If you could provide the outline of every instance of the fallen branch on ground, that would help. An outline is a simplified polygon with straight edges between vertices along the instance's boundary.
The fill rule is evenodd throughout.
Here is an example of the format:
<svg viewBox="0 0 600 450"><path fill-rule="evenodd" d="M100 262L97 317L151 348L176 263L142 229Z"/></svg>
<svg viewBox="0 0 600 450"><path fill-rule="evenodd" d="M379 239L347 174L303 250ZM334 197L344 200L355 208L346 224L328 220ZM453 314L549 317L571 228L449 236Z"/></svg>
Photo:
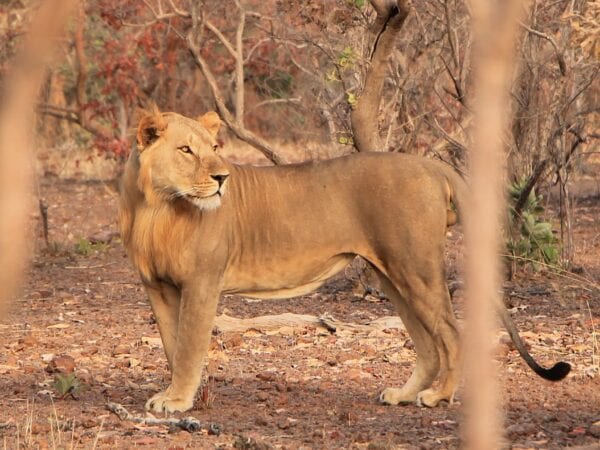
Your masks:
<svg viewBox="0 0 600 450"><path fill-rule="evenodd" d="M336 319L326 313L319 317L311 315L287 313L277 315L268 315L245 319L236 318L223 314L217 317L215 323L215 327L222 332L244 332L251 329L263 332L274 330L285 327L292 327L313 326L323 328L330 332L335 332L341 330L356 332L368 332L393 328L404 329L403 325L400 318L396 316L387 316L376 319L367 324L359 324L343 322Z"/></svg>
<svg viewBox="0 0 600 450"><path fill-rule="evenodd" d="M208 434L219 435L221 431L221 427L217 424L211 423L203 426L199 420L193 417L185 417L180 419L174 418L164 418L164 419L152 417L138 417L133 415L124 407L118 403L108 402L106 406L109 411L117 415L122 420L126 420L145 425L160 425L179 428L192 433L198 432L204 429L208 431Z"/></svg>

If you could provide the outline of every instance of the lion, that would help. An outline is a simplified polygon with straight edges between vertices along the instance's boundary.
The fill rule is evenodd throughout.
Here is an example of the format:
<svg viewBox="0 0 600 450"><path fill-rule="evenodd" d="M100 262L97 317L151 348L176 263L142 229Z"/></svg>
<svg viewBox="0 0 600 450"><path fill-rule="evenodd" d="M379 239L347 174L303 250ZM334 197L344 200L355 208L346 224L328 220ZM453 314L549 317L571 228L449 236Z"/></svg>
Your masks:
<svg viewBox="0 0 600 450"><path fill-rule="evenodd" d="M120 199L120 233L125 247L140 276L156 319L172 376L168 389L151 397L145 405L149 411L171 413L191 409L199 385L220 295L235 294L263 299L295 297L309 293L346 267L358 255L368 262L386 296L393 302L417 350L414 372L402 387L388 387L378 396L381 402L392 405L413 403L434 408L441 401L452 401L459 379L459 332L445 279L444 249L447 227L456 221L453 204L461 214L467 194L466 184L452 168L441 162L401 153L361 153L329 160L270 167L252 167L233 164L216 154L220 118L212 111L195 120L174 113L148 112L138 124L137 149L131 153L123 175ZM520 353L537 374L551 380L562 379L569 371L570 365L560 362L550 369L541 368L527 352L503 303L497 309Z"/></svg>

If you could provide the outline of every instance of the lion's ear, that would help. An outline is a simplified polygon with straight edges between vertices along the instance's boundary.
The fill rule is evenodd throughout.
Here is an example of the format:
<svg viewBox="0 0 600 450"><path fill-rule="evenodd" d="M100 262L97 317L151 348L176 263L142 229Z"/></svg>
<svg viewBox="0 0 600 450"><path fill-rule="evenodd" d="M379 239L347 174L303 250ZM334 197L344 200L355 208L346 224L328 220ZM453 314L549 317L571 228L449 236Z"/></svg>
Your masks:
<svg viewBox="0 0 600 450"><path fill-rule="evenodd" d="M142 117L138 125L137 138L138 150L141 151L156 141L166 128L166 122L158 110L151 112Z"/></svg>
<svg viewBox="0 0 600 450"><path fill-rule="evenodd" d="M216 112L212 111L199 117L198 120L207 130L215 138L221 126L221 122L219 116Z"/></svg>

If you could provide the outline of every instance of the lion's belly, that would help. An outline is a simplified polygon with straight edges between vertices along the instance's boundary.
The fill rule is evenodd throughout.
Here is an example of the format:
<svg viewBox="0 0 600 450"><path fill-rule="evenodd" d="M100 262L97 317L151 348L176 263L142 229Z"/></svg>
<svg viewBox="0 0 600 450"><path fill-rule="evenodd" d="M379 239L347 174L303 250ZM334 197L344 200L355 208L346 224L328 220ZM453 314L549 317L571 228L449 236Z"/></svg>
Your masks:
<svg viewBox="0 0 600 450"><path fill-rule="evenodd" d="M228 277L224 293L231 294L235 293L244 296L263 299L278 298L289 298L304 295L314 291L326 281L346 267L353 259L355 255L345 254L336 256L318 264L304 264L292 261L289 270L279 270L275 272L268 270L256 270L256 268L248 268L248 270L233 271Z"/></svg>

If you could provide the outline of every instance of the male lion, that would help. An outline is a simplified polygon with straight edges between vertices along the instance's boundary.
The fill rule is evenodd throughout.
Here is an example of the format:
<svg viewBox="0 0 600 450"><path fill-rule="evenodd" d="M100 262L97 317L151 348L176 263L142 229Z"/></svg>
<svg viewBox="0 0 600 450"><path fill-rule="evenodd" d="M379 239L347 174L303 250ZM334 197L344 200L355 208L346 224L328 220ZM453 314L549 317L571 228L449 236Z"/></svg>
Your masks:
<svg viewBox="0 0 600 450"><path fill-rule="evenodd" d="M450 204L462 205L466 189L463 180L443 163L405 154L378 153L358 154L326 161L275 167L250 167L234 165L215 154L220 119L214 111L196 121L176 114L155 111L142 118L137 134L138 150L131 154L122 180L120 222L123 243L140 274L156 318L172 375L171 386L150 398L145 407L158 413L190 410L199 384L219 298L222 293L262 298L296 297L314 290L359 255L370 263L384 291L396 307L414 343L418 358L412 375L402 388L386 388L379 397L386 404L415 402L429 407L453 398L458 382L459 348L458 330L445 280L443 251L447 226L456 220ZM548 370L538 366L524 348L504 307L497 308L522 355L537 373L549 379L564 378L570 367L563 362ZM430 387L440 373L438 388Z"/></svg>

